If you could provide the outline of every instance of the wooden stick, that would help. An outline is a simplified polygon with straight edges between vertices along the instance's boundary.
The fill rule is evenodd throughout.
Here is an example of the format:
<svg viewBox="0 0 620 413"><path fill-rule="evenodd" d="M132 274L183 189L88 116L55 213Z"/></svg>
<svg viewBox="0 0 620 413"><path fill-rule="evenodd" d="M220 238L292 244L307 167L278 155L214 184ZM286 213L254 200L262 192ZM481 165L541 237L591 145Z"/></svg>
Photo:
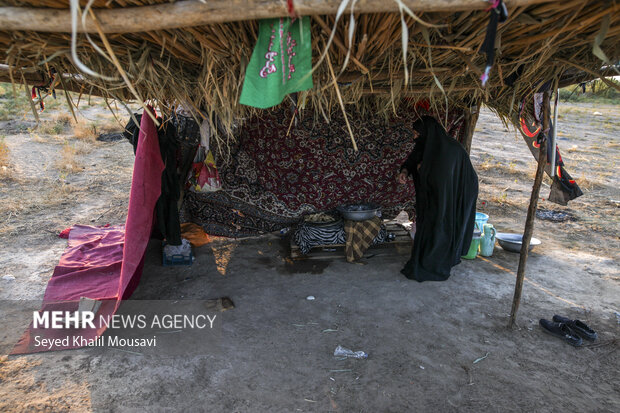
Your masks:
<svg viewBox="0 0 620 413"><path fill-rule="evenodd" d="M314 20L320 25L324 33L325 33L329 36L332 30L325 22L325 21L318 16L314 16ZM335 45L346 55L349 49L342 43L338 37L334 36L333 41L334 45ZM350 56L350 60L357 65L364 74L369 72L368 68L361 63L355 56Z"/></svg>
<svg viewBox="0 0 620 413"><path fill-rule="evenodd" d="M601 70L600 74L594 75L584 72L579 72L576 74L564 74L560 79L558 86L561 88L577 84L583 82L599 78L599 75L608 76L616 76L617 74L615 68L609 68Z"/></svg>
<svg viewBox="0 0 620 413"><path fill-rule="evenodd" d="M122 67L115 54L114 51L107 38L102 31L98 21L93 10L89 9L91 17L98 31L102 41L114 65L119 72L129 90L138 101L143 108L144 112L151 118L156 126L160 125L158 121L143 99L130 81L128 76Z"/></svg>
<svg viewBox="0 0 620 413"><path fill-rule="evenodd" d="M96 9L98 19L103 33L133 33L157 30L192 27L218 23L279 17L285 17L289 15L285 1L277 0L211 0L204 2L194 0L135 7L120 7L108 9ZM71 32L70 9L35 8L27 7L0 7L0 27L5 31L23 30L45 32ZM485 0L402 0L413 12L451 12L487 9L490 5ZM298 15L335 15L342 0L296 0L295 9ZM399 12L398 3L394 1L378 0L359 0L355 6L355 12L362 13ZM507 7L512 7L554 2L559 4L559 0L505 0ZM90 20L85 27L78 25L78 31L93 33L98 32Z"/></svg>
<svg viewBox="0 0 620 413"><path fill-rule="evenodd" d="M84 88L87 83L76 79L75 77L68 76L64 74L60 88L70 92L80 93L84 92ZM40 77L30 74L26 74L23 80L19 78L15 78L15 82L18 84L26 82L27 85L42 86L43 83ZM11 79L8 73L3 73L3 71L0 67L0 82L5 82L10 83ZM105 91L98 88L96 88L91 91L93 96L105 97L106 95ZM120 94L119 98L130 100L133 98L122 90L115 90ZM78 107L76 103L74 107ZM57 86L56 90L60 89Z"/></svg>
<svg viewBox="0 0 620 413"><path fill-rule="evenodd" d="M395 73L391 73L387 70L382 70L380 71L375 71L371 73L366 73L350 71L345 72L338 77L338 82L352 82L365 79L378 82L404 78L404 72L400 71ZM431 69L427 68L420 68L414 67L409 74L410 78L415 78L419 76L432 77ZM433 67L433 72L437 73L452 72L450 76L458 76L462 74L460 69L456 69L447 67Z"/></svg>
<svg viewBox="0 0 620 413"><path fill-rule="evenodd" d="M555 58L556 61L572 66L580 70L598 78L602 81L608 86L615 89L615 90L620 91L620 85L617 84L611 81L606 78L601 74L595 71L573 62L559 58Z"/></svg>
<svg viewBox="0 0 620 413"><path fill-rule="evenodd" d="M409 45L413 45L416 46L429 48L446 49L458 51L463 52L473 52L473 49L469 47L464 47L448 45L431 45L419 43L411 42L409 42Z"/></svg>
<svg viewBox="0 0 620 413"><path fill-rule="evenodd" d="M30 90L27 82L26 81L23 73L21 73L22 81L27 99L30 105L33 114L35 118L37 123L37 127L39 126L40 122L40 121L37 110L32 100L31 95L31 90Z"/></svg>
<svg viewBox="0 0 620 413"><path fill-rule="evenodd" d="M466 120L465 126L466 128L463 145L467 153L470 154L472 142L476 124L479 116L480 110L480 103L475 100L475 104L470 106L471 107L465 110Z"/></svg>
<svg viewBox="0 0 620 413"><path fill-rule="evenodd" d="M433 85L411 85L400 90L400 94L404 96L416 96L422 94L427 94L431 93L436 94L443 94L443 92ZM387 94L391 94L393 90L389 87L375 87L373 88L363 88L361 91L362 94L376 95ZM477 90L481 90L481 86L473 85L471 86L458 86L451 89L451 92L464 92ZM491 89L495 89L501 87L498 85L486 86Z"/></svg>
<svg viewBox="0 0 620 413"><path fill-rule="evenodd" d="M470 60L465 54L458 50L455 50L455 52L467 65L477 76L481 76L483 74L483 70L481 69Z"/></svg>
<svg viewBox="0 0 620 413"><path fill-rule="evenodd" d="M78 120L74 110L74 106L68 91L66 87L64 82L62 73L58 73L57 75L60 81L60 84L62 88L68 105L72 115L77 125L78 121ZM106 102L107 104L107 99Z"/></svg>
<svg viewBox="0 0 620 413"><path fill-rule="evenodd" d="M348 119L340 92L337 82L335 74L330 60L329 53L327 53L326 56L329 69L332 77L333 85L336 91L337 96L346 124L355 153L356 152L359 151L351 128Z"/></svg>
<svg viewBox="0 0 620 413"><path fill-rule="evenodd" d="M547 145L546 135L540 145L537 169L531 195L522 241L514 295L509 323L510 328L515 327L516 318L516 314L519 308L524 278L530 243L532 236L539 195L545 167L547 163ZM539 133L545 133L549 128L549 110L550 92L548 91L543 94L543 130Z"/></svg>

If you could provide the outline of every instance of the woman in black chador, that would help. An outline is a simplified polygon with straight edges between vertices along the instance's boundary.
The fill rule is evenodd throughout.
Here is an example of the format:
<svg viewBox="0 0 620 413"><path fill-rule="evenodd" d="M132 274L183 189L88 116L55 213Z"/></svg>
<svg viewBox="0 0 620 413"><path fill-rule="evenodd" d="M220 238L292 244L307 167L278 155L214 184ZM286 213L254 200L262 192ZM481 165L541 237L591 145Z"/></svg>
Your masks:
<svg viewBox="0 0 620 413"><path fill-rule="evenodd" d="M416 229L411 257L401 272L408 278L420 281L444 281L449 277L451 268L460 262L460 257L468 252L474 231L476 202L478 194L478 179L467 153L459 142L449 136L441 125L433 117L425 116L415 122L413 127L417 135L414 149L401 168L399 179L403 184L409 175L413 178L416 192Z"/></svg>

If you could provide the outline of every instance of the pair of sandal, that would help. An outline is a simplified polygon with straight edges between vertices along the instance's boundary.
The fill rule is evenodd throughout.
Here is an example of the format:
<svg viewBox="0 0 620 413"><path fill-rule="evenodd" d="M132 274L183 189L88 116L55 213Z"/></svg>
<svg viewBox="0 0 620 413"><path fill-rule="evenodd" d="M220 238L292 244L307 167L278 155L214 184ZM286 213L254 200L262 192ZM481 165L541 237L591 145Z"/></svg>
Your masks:
<svg viewBox="0 0 620 413"><path fill-rule="evenodd" d="M545 319L540 319L539 323L545 332L560 338L572 346L578 347L583 344L583 339L593 341L597 339L597 333L580 320L574 320L558 315L553 315L553 322Z"/></svg>

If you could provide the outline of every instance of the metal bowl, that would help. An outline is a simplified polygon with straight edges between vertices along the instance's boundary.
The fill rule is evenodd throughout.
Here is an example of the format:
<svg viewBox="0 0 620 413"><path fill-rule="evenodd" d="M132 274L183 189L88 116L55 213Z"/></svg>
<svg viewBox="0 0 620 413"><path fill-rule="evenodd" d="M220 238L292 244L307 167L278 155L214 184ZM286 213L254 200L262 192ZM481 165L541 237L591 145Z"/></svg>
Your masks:
<svg viewBox="0 0 620 413"><path fill-rule="evenodd" d="M354 204L342 205L336 208L344 219L355 221L362 221L366 220L371 219L376 216L381 218L381 207L378 205L370 203L365 204L361 203L359 204Z"/></svg>
<svg viewBox="0 0 620 413"><path fill-rule="evenodd" d="M503 249L507 251L519 253L521 249L522 241L522 234L512 233L497 233L496 238L499 244ZM532 237L530 242L529 249L530 252L533 248L533 247L541 244L541 241L539 239Z"/></svg>

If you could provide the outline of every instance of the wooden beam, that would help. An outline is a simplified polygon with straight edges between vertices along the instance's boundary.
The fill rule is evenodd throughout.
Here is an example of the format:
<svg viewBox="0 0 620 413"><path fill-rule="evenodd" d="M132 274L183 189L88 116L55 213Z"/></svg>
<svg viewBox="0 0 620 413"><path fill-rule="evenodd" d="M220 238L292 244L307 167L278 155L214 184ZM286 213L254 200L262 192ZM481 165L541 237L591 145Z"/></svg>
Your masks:
<svg viewBox="0 0 620 413"><path fill-rule="evenodd" d="M521 297L527 259L528 258L529 248L533 232L535 218L540 190L547 161L547 145L546 138L540 144L538 161L535 178L531 194L524 231L523 235L514 294L509 323L510 328L515 326L517 310L518 312ZM543 94L543 127L541 133L549 129L549 112L550 92L548 91Z"/></svg>
<svg viewBox="0 0 620 413"><path fill-rule="evenodd" d="M97 87L93 87L89 84L76 78L75 76L64 74L63 76L62 85L57 85L55 90L59 90L63 89L70 92L90 94L94 96L109 97L103 90ZM47 84L48 80L43 80L38 72L24 71L23 76L24 74L23 81L19 71L13 70L13 79L16 84L22 84L24 79L30 87L35 86L43 86ZM0 82L11 83L11 77L7 70L2 67L7 65L0 65ZM131 99L131 98L126 91L122 89L115 90L121 99Z"/></svg>
<svg viewBox="0 0 620 413"><path fill-rule="evenodd" d="M211 0L204 2L187 0L178 2L135 7L120 7L105 9L96 9L96 14L104 33L132 33L157 30L193 27L217 23L270 18L288 16L287 2L279 0ZM0 27L2 31L13 31L20 30L44 32L71 33L70 9L33 8L27 7L0 7ZM403 0L402 2L415 12L451 12L488 9L489 3L483 0ZM298 15L335 15L342 0L295 0L295 10ZM386 0L359 0L355 5L355 12L362 13L399 12L398 2ZM551 2L559 2L559 0L505 0L506 5L512 8ZM88 17L86 27L78 23L78 31L92 33L98 32L92 19Z"/></svg>
<svg viewBox="0 0 620 413"><path fill-rule="evenodd" d="M574 72L570 73L565 72L562 76L559 81L559 87L562 88L573 85L597 79L601 76L610 77L619 75L615 68L605 68L598 73L594 75L588 72L578 71L577 69L573 69Z"/></svg>
<svg viewBox="0 0 620 413"><path fill-rule="evenodd" d="M402 71L391 73L386 70L370 72L370 75L360 72L350 71L345 72L338 77L338 81L342 83L353 82L360 80L367 80L370 76L370 80L379 82L384 81L389 81L393 79L404 79L404 72ZM452 72L452 77L462 75L462 70L448 67L433 67L433 71L426 68L413 68L413 70L409 72L410 81L418 76L427 77L432 77L433 73L439 73Z"/></svg>
<svg viewBox="0 0 620 413"><path fill-rule="evenodd" d="M608 86L620 92L620 85L617 84L609 80L600 73L573 62L559 58L554 59L558 62L566 64L571 66L586 73L587 73L596 78L598 78Z"/></svg>
<svg viewBox="0 0 620 413"><path fill-rule="evenodd" d="M422 86L410 85L405 88L398 90L394 90L394 93L398 93L403 96L418 96L422 94L427 94L431 93L436 94L444 94L441 90L433 85L424 85ZM375 87L373 88L363 88L360 93L367 95L373 95L392 94L390 87ZM473 85L469 86L458 86L450 89L450 92L465 92L469 91L480 90L480 86ZM492 89L496 89L500 87L500 85L487 85L487 88Z"/></svg>

